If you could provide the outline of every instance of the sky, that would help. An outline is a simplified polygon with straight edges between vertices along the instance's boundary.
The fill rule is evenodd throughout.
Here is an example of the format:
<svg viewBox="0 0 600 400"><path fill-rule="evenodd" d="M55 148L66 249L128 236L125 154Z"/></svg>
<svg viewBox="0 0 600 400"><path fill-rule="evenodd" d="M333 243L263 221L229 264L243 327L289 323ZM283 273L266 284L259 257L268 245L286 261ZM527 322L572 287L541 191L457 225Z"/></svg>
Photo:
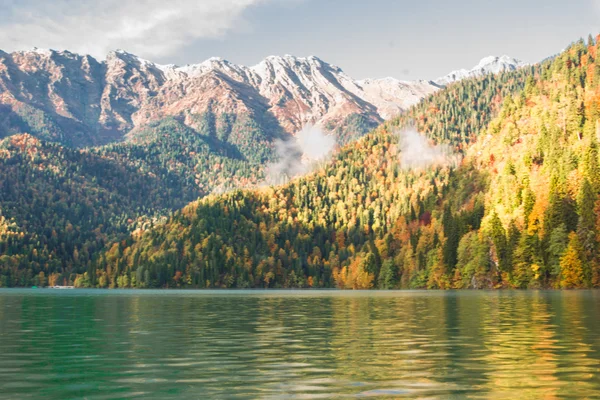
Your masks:
<svg viewBox="0 0 600 400"><path fill-rule="evenodd" d="M600 0L361 0L43 0L0 0L0 49L5 51L26 50L37 47L91 54L102 60L110 50L121 49L158 63L183 65L201 62L209 57L218 56L242 65L253 65L270 55L316 56L340 67L351 76L358 79L392 76L401 79L434 79L456 69L473 67L482 58L489 55L507 55L532 63L557 53L577 39L600 33Z"/></svg>

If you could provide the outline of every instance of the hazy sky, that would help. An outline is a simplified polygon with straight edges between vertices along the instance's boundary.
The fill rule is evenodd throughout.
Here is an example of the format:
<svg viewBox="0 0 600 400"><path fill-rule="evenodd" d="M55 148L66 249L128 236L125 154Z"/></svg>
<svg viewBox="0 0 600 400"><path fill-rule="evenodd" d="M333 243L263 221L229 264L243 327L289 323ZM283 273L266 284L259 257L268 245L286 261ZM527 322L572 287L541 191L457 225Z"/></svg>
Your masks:
<svg viewBox="0 0 600 400"><path fill-rule="evenodd" d="M394 76L401 79L432 79L459 68L470 68L485 56L506 54L532 63L558 52L571 42L590 33L600 33L600 0L425 0L415 1L391 0L74 0L0 0L0 49L7 51L29 49L34 46L43 48L66 49L103 58L109 50L121 48L156 62L182 64L201 62L210 56L219 56L240 64L252 65L269 55L293 54L299 56L315 55L340 67L355 78Z"/></svg>

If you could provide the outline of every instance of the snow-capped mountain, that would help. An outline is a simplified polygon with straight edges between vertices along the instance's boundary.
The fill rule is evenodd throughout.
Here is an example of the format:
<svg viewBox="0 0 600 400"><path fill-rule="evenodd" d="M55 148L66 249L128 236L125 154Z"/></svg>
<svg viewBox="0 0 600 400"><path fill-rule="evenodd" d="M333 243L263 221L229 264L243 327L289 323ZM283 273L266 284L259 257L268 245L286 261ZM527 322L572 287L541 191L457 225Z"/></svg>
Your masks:
<svg viewBox="0 0 600 400"><path fill-rule="evenodd" d="M349 115L355 113L363 115L377 123L382 120L374 105L363 99L361 88L339 68L325 62L314 56L303 58L287 55L282 57L270 56L255 66L249 67L236 65L219 58L212 58L200 64L181 67L172 66L161 67L167 80L153 102L160 103L167 113L177 111L185 103L185 108L192 113L200 113L211 99L219 99L212 104L226 112L237 112L241 108L247 111L264 106L278 120L284 129L290 133L294 133L308 123L322 125L341 123ZM172 97L173 92L178 94L177 98Z"/></svg>
<svg viewBox="0 0 600 400"><path fill-rule="evenodd" d="M364 99L376 106L379 114L384 119L389 119L410 107L418 103L424 98L440 89L442 87L431 81L403 81L389 77L381 79L366 79L355 82L362 90L359 95Z"/></svg>
<svg viewBox="0 0 600 400"><path fill-rule="evenodd" d="M437 84L443 86L464 79L482 76L491 73L495 74L505 71L510 71L518 69L526 65L526 64L521 61L505 55L500 57L494 56L485 57L473 68L469 70L465 69L454 71L447 75L439 78L434 81Z"/></svg>
<svg viewBox="0 0 600 400"><path fill-rule="evenodd" d="M357 113L366 116L375 122L390 118L418 102L423 98L439 89L434 83L425 81L407 82L390 78L355 81L338 67L327 63L315 56L301 57L286 55L282 57L271 56L251 67L236 65L219 58L212 58L202 63L180 67L174 66L160 67L171 82L186 85L193 81L197 82L215 74L219 74L256 91L267 101L270 110L288 131L295 131L308 123L322 125L341 123L349 114Z"/></svg>
<svg viewBox="0 0 600 400"><path fill-rule="evenodd" d="M0 52L0 137L19 132L38 132L41 137L77 147L112 142L153 122L173 117L192 127L206 111L216 115L245 115L257 126L268 126L268 130L294 134L308 123L339 131L352 116L359 116L366 129L374 126L408 108L449 82L486 73L518 68L523 63L507 57L490 57L483 59L475 69L458 71L436 81L401 81L393 78L354 80L339 68L316 57L272 56L251 67L234 64L220 58L211 58L199 64L182 66L157 64L121 50L109 53L104 61L99 61L90 56L61 51L36 49L10 53Z"/></svg>

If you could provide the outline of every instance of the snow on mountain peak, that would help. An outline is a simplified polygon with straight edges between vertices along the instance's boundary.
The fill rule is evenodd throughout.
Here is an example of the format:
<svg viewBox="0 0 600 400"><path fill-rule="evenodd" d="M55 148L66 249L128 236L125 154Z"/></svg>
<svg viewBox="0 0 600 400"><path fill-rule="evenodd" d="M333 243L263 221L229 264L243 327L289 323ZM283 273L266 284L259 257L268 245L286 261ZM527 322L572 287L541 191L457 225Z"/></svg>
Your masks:
<svg viewBox="0 0 600 400"><path fill-rule="evenodd" d="M390 76L382 78L368 78L360 80L356 80L356 83L361 86L368 85L376 83L384 83L390 85L409 85L417 81L413 81L401 80Z"/></svg>
<svg viewBox="0 0 600 400"><path fill-rule="evenodd" d="M54 52L54 50L42 48L34 47L31 50L31 52L46 56L51 56Z"/></svg>
<svg viewBox="0 0 600 400"><path fill-rule="evenodd" d="M482 59L479 63L474 69L495 70L503 67L506 68L515 68L525 65L520 60L504 55L500 57L496 56L489 56ZM499 70L495 72L500 72Z"/></svg>
<svg viewBox="0 0 600 400"><path fill-rule="evenodd" d="M143 65L148 66L155 66L156 64L150 61L141 58L135 55L124 50L118 49L113 51L109 52L106 58L107 62L112 61L116 59L120 60L126 63L130 63Z"/></svg>
<svg viewBox="0 0 600 400"><path fill-rule="evenodd" d="M379 114L383 119L387 119L391 118L405 110L411 106L417 104L424 98L440 89L440 87L431 82L425 81L405 81L390 77L378 79L367 79L356 81L362 92L360 96L376 106Z"/></svg>
<svg viewBox="0 0 600 400"><path fill-rule="evenodd" d="M454 71L447 75L439 78L434 81L436 84L444 86L451 83L464 79L481 76L492 73L499 73L505 71L512 71L527 65L520 60L504 55L502 56L489 56L482 59L480 61L472 70L463 69Z"/></svg>
<svg viewBox="0 0 600 400"><path fill-rule="evenodd" d="M251 68L252 69L258 68L259 70L261 64L280 65L288 67L292 67L296 65L309 65L313 64L322 65L330 65L315 56L299 57L287 54L283 56L276 56L272 55L267 57L259 63Z"/></svg>
<svg viewBox="0 0 600 400"><path fill-rule="evenodd" d="M21 51L16 51L15 54L19 54L23 56L29 56L33 55L36 56L40 56L44 58L49 58L55 55L55 54L59 54L68 55L72 57L75 56L79 57L79 55L74 54L67 51L59 51L52 49L33 47L29 50Z"/></svg>
<svg viewBox="0 0 600 400"><path fill-rule="evenodd" d="M103 80L111 87L101 94L106 107L102 110L101 121L131 128L170 115L202 113L209 104L218 108L219 112L236 113L253 109L268 110L289 133L296 132L308 123L323 126L342 124L352 115L362 115L374 123L391 118L435 92L442 86L460 79L519 68L524 63L507 56L483 58L473 69L456 71L436 81L407 81L389 77L378 79L354 80L341 69L313 55L299 57L287 54L282 56L270 56L251 67L236 64L219 57L212 57L200 63L182 66L157 64L120 49L110 52L104 61L95 62L92 57L51 50L35 49L29 52L15 52L21 66L29 68L61 70L54 75L60 77L68 73L79 73L71 70L78 64L89 82L104 73ZM121 109L111 96L125 98L131 107ZM77 108L73 104L67 111L58 100L56 106L64 116ZM81 63L68 63L69 59L81 59Z"/></svg>
<svg viewBox="0 0 600 400"><path fill-rule="evenodd" d="M302 57L286 54L282 56L270 55L257 64L250 67L235 64L219 57L212 57L201 63L183 66L156 66L163 71L167 80L184 83L191 79L199 79L214 71L257 91L260 96L269 102L275 115L293 119L295 128L306 123L318 123L334 114L338 116L353 112L371 114L383 119L391 118L449 83L462 79L519 68L524 63L507 56L493 56L485 57L471 70L464 69L456 71L435 81L407 81L389 77L378 79L354 80L343 72L340 68L330 64L313 55Z"/></svg>

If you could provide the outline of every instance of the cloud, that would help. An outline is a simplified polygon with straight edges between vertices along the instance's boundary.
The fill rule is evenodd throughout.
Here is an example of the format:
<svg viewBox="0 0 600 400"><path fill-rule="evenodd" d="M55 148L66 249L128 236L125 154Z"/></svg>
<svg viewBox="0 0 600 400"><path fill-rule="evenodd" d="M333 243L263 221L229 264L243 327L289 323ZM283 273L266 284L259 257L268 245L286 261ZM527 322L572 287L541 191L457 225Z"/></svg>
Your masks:
<svg viewBox="0 0 600 400"><path fill-rule="evenodd" d="M336 141L333 135L325 134L319 127L311 125L306 125L301 131L296 134L295 139L302 153L308 160L315 161L319 161L328 156L335 147Z"/></svg>
<svg viewBox="0 0 600 400"><path fill-rule="evenodd" d="M421 169L435 166L452 165L457 163L459 158L452 150L450 146L446 145L432 145L425 136L421 134L413 128L409 128L396 133L398 137L400 146L399 157L401 168L406 169Z"/></svg>
<svg viewBox="0 0 600 400"><path fill-rule="evenodd" d="M319 127L311 125L306 125L303 129L296 134L293 139L283 140L279 140L275 142L275 149L278 156L278 162L267 165L266 172L266 185L281 184L295 177L303 175L311 171L322 162L325 161L335 148L336 142L334 137L323 132Z"/></svg>
<svg viewBox="0 0 600 400"><path fill-rule="evenodd" d="M250 7L269 2L285 2L291 0L92 0L3 0L0 4L0 49L8 51L29 49L33 47L58 49L67 49L74 52L90 54L102 59L110 51L120 48L144 57L160 57L173 54L195 39L220 37L242 25L244 11Z"/></svg>

